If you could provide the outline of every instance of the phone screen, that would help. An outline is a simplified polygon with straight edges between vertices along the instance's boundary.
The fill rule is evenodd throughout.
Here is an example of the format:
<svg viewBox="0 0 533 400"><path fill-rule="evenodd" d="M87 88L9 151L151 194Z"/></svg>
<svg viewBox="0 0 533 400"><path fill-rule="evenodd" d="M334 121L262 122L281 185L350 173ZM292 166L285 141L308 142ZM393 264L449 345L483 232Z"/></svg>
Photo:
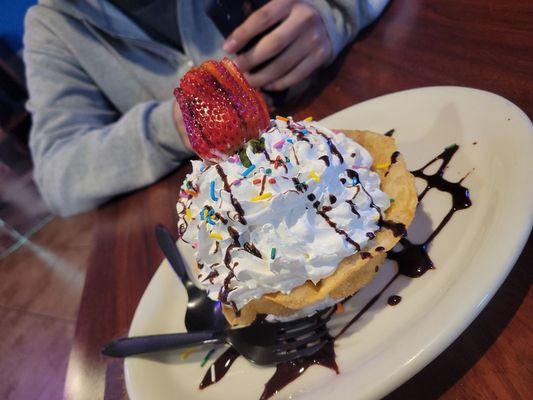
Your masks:
<svg viewBox="0 0 533 400"><path fill-rule="evenodd" d="M204 0L206 13L211 19L225 38L226 38L254 12L269 2L271 0ZM275 29L280 24L276 24L255 37L246 44L238 53L239 54L249 50L258 43L261 38ZM275 106L280 106L286 101L288 90L273 92L265 91L272 99ZM268 64L271 60L267 60L254 68L251 72L255 72L261 69Z"/></svg>
<svg viewBox="0 0 533 400"><path fill-rule="evenodd" d="M227 37L251 15L255 11L270 1L268 0L205 0L205 9L207 14L215 24L224 37ZM260 34L249 42L239 53L245 52L251 48L265 35L272 31L273 27Z"/></svg>

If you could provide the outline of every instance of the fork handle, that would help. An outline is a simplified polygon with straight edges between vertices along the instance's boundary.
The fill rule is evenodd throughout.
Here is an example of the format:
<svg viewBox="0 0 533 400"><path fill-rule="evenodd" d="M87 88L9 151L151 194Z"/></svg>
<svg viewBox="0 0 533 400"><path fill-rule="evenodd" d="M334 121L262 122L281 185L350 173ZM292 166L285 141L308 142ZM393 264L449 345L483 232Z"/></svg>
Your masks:
<svg viewBox="0 0 533 400"><path fill-rule="evenodd" d="M101 354L112 357L125 357L133 355L172 349L177 349L200 344L217 343L222 342L226 335L224 331L215 332L211 331L200 331L202 332L182 333L128 337L120 338L112 341L102 348Z"/></svg>

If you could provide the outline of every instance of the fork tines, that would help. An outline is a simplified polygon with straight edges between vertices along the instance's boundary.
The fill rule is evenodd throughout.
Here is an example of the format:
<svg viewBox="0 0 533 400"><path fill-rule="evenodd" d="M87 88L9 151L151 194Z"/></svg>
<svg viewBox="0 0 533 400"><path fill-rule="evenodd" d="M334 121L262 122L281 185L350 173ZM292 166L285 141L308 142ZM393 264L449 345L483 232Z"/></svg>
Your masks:
<svg viewBox="0 0 533 400"><path fill-rule="evenodd" d="M330 338L329 332L326 325L331 315L327 310L316 313L313 316L291 321L279 323L277 334L277 343L272 346L272 350L276 355L278 362L288 361L298 357L303 357L311 355L319 350L324 346Z"/></svg>

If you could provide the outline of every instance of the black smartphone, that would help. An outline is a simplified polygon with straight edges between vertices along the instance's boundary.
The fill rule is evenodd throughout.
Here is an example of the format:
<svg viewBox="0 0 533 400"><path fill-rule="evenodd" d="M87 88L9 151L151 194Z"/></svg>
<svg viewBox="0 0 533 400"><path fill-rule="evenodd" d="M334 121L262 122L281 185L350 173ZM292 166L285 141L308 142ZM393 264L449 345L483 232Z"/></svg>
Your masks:
<svg viewBox="0 0 533 400"><path fill-rule="evenodd" d="M225 38L226 38L254 12L269 2L271 0L204 0L205 4L205 10L207 14ZM279 107L286 101L288 90L282 91L265 91L272 99L275 106ZM275 29L280 24L277 24L266 30L248 42L238 53L239 54L247 51L257 44L261 38ZM269 63L272 59L266 61L254 68L251 72L258 71Z"/></svg>
<svg viewBox="0 0 533 400"><path fill-rule="evenodd" d="M239 26L255 11L269 2L271 0L205 0L205 9L207 14L211 19L225 38L226 38ZM251 40L239 53L245 52L251 48L265 35L270 32L273 28L271 28Z"/></svg>

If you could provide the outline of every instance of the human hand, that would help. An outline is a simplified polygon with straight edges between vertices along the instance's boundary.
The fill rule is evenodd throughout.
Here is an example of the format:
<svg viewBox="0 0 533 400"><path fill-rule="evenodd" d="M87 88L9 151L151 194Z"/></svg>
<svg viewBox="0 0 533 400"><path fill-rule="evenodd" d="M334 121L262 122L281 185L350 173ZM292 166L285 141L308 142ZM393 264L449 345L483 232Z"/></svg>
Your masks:
<svg viewBox="0 0 533 400"><path fill-rule="evenodd" d="M272 91L279 91L284 90L307 78L312 72L326 63L331 56L332 46L321 16L315 8L301 0L272 0L249 16L230 36L226 41L223 48L227 52L231 54L236 53L252 39L274 25L279 24L274 30L263 37L253 48L237 57L235 62L244 73L248 81L253 86ZM258 71L250 72L253 68L274 57L278 56Z"/></svg>
<svg viewBox="0 0 533 400"><path fill-rule="evenodd" d="M190 144L184 123L182 114L178 104L174 99L172 113L175 127L181 137L183 142L188 150L192 151L192 147Z"/></svg>

